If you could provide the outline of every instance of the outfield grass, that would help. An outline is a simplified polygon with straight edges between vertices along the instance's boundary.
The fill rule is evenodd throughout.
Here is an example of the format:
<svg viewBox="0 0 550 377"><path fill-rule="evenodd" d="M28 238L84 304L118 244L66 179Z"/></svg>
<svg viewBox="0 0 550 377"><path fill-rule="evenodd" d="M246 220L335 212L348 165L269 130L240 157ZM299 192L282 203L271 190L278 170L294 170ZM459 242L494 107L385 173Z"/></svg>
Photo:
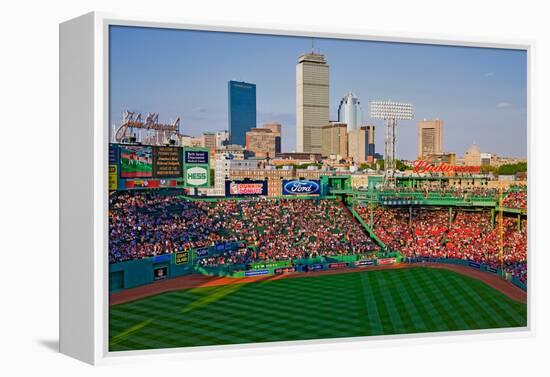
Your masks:
<svg viewBox="0 0 550 377"><path fill-rule="evenodd" d="M190 289L167 293L110 307L110 351L261 342L410 333L526 326L526 305L514 301L480 281L443 269L416 268L412 269L386 270L275 280L252 283Z"/></svg>

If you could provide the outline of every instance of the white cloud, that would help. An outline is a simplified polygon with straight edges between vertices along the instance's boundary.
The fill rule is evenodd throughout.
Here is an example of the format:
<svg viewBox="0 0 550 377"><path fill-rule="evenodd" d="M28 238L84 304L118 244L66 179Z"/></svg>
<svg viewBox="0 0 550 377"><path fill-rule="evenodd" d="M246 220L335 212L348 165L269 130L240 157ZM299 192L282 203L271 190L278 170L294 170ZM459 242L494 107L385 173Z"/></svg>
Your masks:
<svg viewBox="0 0 550 377"><path fill-rule="evenodd" d="M484 77L493 77L495 76L494 72L488 72L484 74Z"/></svg>
<svg viewBox="0 0 550 377"><path fill-rule="evenodd" d="M499 102L497 105L497 108L507 108L511 106L512 105L508 102L504 101L503 102Z"/></svg>

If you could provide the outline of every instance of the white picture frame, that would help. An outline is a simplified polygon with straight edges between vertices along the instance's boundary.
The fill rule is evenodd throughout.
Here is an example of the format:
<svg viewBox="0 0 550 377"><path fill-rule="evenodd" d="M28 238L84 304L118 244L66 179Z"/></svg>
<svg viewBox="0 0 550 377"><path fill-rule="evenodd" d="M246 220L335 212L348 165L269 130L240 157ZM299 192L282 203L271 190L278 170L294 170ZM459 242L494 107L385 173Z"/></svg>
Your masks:
<svg viewBox="0 0 550 377"><path fill-rule="evenodd" d="M136 358L149 358L158 360L177 359L184 357L208 357L214 354L229 356L245 349L252 354L271 352L291 352L295 349L323 349L349 347L377 347L382 343L395 345L404 342L426 342L455 341L462 337L470 340L485 338L501 339L513 336L534 336L533 300L535 289L532 282L536 280L535 269L531 267L528 287L528 326L524 329L473 330L465 332L402 335L256 344L200 347L143 351L108 352L108 260L106 256L108 245L107 197L108 143L108 87L108 30L110 25L120 25L249 33L399 42L461 46L522 49L527 52L528 74L528 159L533 162L532 98L532 57L535 46L533 41L527 41L439 37L408 34L367 33L362 30L323 30L319 28L254 25L242 25L234 23L217 24L167 18L133 16L93 12L60 24L60 352L91 364L130 362ZM532 224L528 232L528 257L532 267L537 263L532 247ZM533 195L529 194L529 208L531 217L536 210L531 204ZM533 179L530 174L528 186L531 194L533 189Z"/></svg>

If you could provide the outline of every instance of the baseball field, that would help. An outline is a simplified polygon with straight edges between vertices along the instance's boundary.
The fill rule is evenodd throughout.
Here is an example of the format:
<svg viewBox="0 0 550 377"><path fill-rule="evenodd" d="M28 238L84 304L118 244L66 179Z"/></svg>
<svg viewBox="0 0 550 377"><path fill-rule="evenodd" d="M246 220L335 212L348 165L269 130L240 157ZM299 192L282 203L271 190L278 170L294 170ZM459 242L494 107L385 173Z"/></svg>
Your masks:
<svg viewBox="0 0 550 377"><path fill-rule="evenodd" d="M114 351L230 344L396 334L497 328L522 327L527 325L527 304L516 301L481 281L446 269L419 267L322 275L314 275L240 283L236 278L234 284L198 287L173 291L110 306L110 319L109 350Z"/></svg>

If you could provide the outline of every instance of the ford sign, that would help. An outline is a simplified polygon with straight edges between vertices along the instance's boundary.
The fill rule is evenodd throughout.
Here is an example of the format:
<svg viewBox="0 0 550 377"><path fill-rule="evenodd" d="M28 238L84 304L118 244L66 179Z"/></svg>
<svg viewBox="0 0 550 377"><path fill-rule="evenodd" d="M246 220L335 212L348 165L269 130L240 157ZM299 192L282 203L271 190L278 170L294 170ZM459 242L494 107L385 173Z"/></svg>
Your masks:
<svg viewBox="0 0 550 377"><path fill-rule="evenodd" d="M320 193L320 185L318 180L283 180L283 195L311 195Z"/></svg>

